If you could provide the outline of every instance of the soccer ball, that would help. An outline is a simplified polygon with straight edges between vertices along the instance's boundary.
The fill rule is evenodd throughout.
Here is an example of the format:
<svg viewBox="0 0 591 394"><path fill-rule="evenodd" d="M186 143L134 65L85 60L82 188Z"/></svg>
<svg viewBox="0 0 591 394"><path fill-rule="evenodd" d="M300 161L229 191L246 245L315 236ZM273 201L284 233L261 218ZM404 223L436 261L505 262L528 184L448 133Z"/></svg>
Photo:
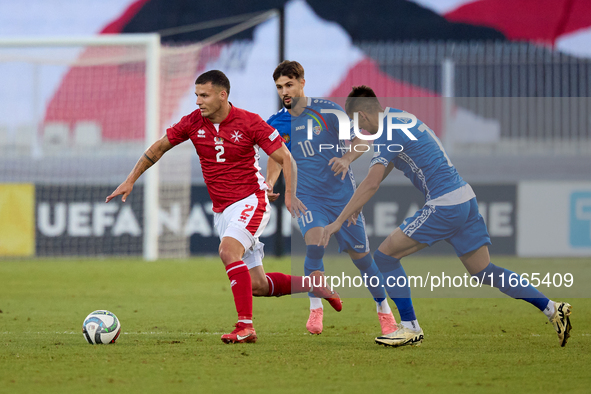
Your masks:
<svg viewBox="0 0 591 394"><path fill-rule="evenodd" d="M114 314L106 310L98 310L89 314L85 319L83 325L83 333L85 338L89 344L104 344L115 343L115 342L119 335L121 330L121 324Z"/></svg>

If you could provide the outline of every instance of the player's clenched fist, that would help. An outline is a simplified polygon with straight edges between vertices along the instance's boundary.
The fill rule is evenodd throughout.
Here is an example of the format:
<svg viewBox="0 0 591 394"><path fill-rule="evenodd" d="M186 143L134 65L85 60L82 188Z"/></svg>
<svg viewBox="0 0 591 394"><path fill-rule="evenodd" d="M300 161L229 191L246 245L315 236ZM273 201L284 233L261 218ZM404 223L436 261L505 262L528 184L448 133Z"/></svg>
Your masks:
<svg viewBox="0 0 591 394"><path fill-rule="evenodd" d="M105 202L107 203L115 197L119 195L122 195L122 202L125 202L127 197L131 192L133 188L133 184L132 184L128 182L122 182L124 183L120 184L112 194L106 197L106 201Z"/></svg>

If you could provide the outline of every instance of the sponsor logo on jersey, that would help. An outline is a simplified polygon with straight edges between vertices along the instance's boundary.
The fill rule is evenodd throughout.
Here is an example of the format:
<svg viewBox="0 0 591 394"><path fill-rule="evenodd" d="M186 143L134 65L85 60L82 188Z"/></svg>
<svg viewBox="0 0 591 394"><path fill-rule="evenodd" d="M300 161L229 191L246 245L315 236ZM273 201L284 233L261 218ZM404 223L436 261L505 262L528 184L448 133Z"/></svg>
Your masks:
<svg viewBox="0 0 591 394"><path fill-rule="evenodd" d="M243 138L242 134L240 134L240 131L236 130L235 130L231 136L232 140L237 143L238 142Z"/></svg>
<svg viewBox="0 0 591 394"><path fill-rule="evenodd" d="M305 129L305 126L303 125L299 126L298 126L294 129L297 131Z"/></svg>
<svg viewBox="0 0 591 394"><path fill-rule="evenodd" d="M307 121L308 130L307 133L307 138L312 140L312 131L315 135L319 135L323 128L328 129L326 121L322 115L309 107L306 107L309 112L305 113L312 118ZM316 122L314 127L312 119Z"/></svg>
<svg viewBox="0 0 591 394"><path fill-rule="evenodd" d="M223 144L224 140L222 137L214 137L214 140L216 145L220 145Z"/></svg>
<svg viewBox="0 0 591 394"><path fill-rule="evenodd" d="M201 129L199 130L198 131L198 138L206 138L205 135L205 130Z"/></svg>

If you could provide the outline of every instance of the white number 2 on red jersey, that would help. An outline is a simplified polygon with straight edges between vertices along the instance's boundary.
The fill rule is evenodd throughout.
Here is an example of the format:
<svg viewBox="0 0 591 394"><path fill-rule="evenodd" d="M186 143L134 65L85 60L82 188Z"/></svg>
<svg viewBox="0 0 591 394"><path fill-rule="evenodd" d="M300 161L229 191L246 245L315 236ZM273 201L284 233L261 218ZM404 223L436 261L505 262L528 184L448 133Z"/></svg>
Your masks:
<svg viewBox="0 0 591 394"><path fill-rule="evenodd" d="M216 155L216 161L219 162L225 162L226 160L226 159L221 157L224 153L224 146L220 145L216 145L215 148L218 152Z"/></svg>

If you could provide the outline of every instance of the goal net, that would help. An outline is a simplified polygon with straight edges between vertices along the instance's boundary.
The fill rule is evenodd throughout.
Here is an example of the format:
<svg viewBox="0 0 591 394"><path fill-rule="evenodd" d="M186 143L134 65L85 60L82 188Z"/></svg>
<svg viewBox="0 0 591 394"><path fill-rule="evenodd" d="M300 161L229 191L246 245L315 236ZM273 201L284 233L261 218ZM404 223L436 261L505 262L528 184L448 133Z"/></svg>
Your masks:
<svg viewBox="0 0 591 394"><path fill-rule="evenodd" d="M191 91L192 83L218 49L211 42L177 47L163 47L157 34L109 35L84 38L0 39L0 139L0 256L63 256L142 255L147 259L188 256L190 229L185 225L191 206L191 159L195 154L190 142L177 147L140 178L126 204L118 198L105 205L105 199L127 176L145 149L163 134L170 123L179 119L181 102Z"/></svg>

